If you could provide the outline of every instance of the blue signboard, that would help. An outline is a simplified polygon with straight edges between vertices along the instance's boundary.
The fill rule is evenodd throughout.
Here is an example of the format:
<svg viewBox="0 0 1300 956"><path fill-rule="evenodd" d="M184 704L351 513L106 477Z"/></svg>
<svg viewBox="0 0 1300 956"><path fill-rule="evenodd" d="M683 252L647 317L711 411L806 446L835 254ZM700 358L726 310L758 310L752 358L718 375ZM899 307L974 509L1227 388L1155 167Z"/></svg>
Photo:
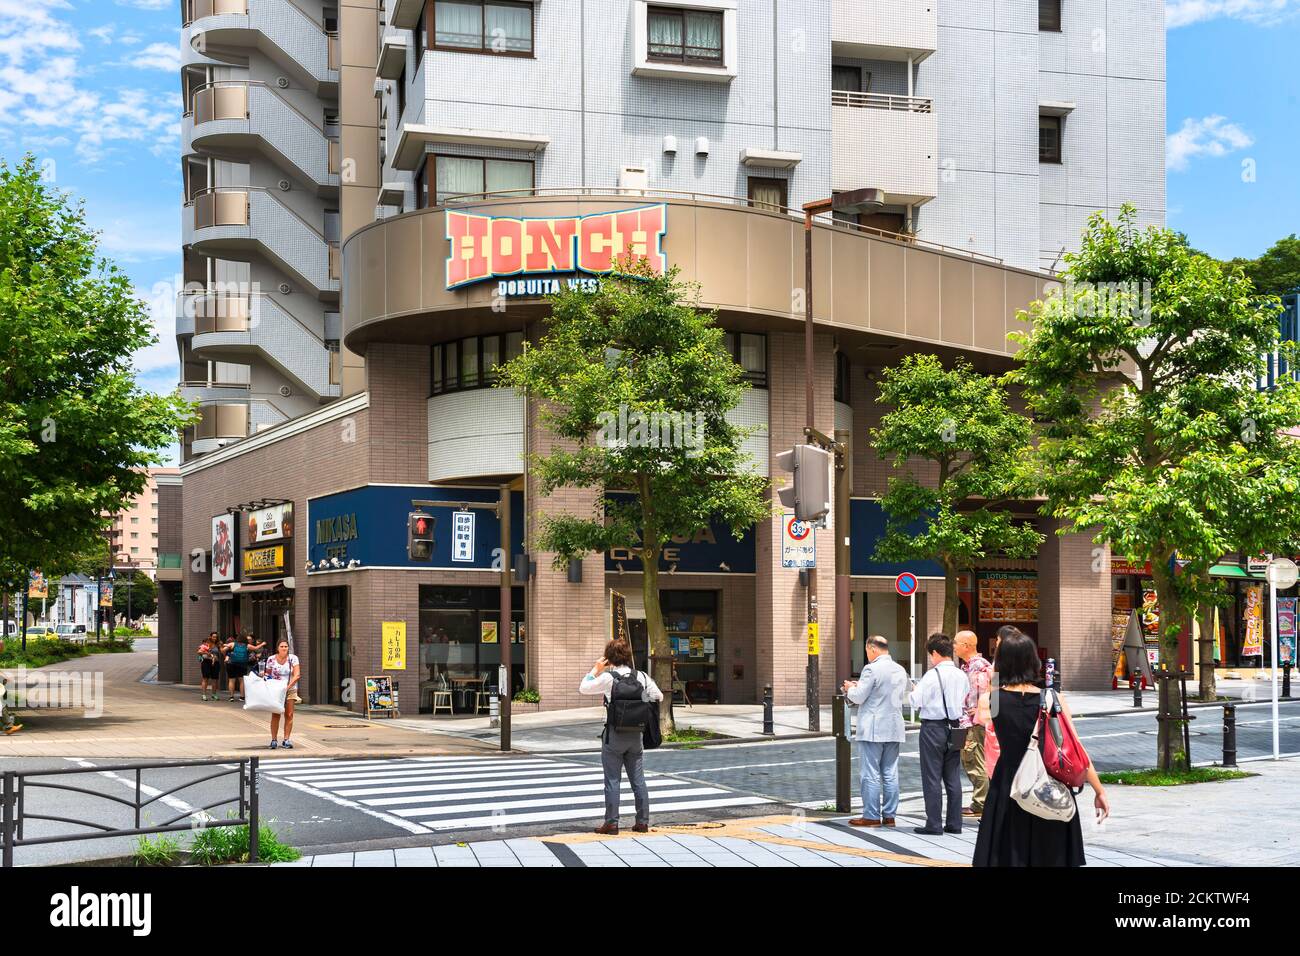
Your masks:
<svg viewBox="0 0 1300 956"><path fill-rule="evenodd" d="M371 485L309 500L308 513L308 537L307 560L318 568L323 560L332 568L335 561L344 566L355 559L362 566L500 570L493 567L494 552L500 544L500 521L492 511L475 508L471 560L453 562L453 508L437 506L424 509L435 518L434 545L431 561L411 561L407 554L407 516L413 509L412 500L495 503L499 497L497 489L440 487L426 485L392 486ZM524 508L522 492L511 493L512 554L523 553Z"/></svg>
<svg viewBox="0 0 1300 956"><path fill-rule="evenodd" d="M709 526L689 535L675 538L666 545L660 561L660 570L667 571L674 568L679 573L752 574L756 569L756 540L754 528L747 529L740 538L734 537L726 526L712 521ZM623 572L641 572L642 566L640 558L633 549L615 548L606 553L606 570L618 573L620 564ZM632 498L631 494L610 496Z"/></svg>
<svg viewBox="0 0 1300 956"><path fill-rule="evenodd" d="M876 576L892 578L903 572L909 572L919 577L944 577L943 569L937 562L929 561L886 562L874 559L875 548L884 535L886 529L887 517L878 500L854 498L850 501L851 576ZM918 521L908 529L918 533L926 527L924 521Z"/></svg>

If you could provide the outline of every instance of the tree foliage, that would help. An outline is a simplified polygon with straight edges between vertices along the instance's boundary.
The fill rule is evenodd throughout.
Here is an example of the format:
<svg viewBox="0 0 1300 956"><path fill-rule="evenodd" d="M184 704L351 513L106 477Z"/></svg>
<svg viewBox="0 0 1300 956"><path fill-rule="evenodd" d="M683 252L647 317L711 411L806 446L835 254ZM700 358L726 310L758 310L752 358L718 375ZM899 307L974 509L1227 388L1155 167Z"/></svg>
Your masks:
<svg viewBox="0 0 1300 956"><path fill-rule="evenodd" d="M1020 340L1019 366L1009 377L1022 386L1029 407L1043 423L1035 467L1048 500L1047 511L1064 522L1060 533L1087 531L1117 554L1136 561L1150 561L1161 607L1162 659L1173 666L1198 604L1208 598L1208 568L1229 552L1279 548L1297 532L1300 459L1295 442L1282 433L1300 423L1300 391L1288 384L1268 393L1256 390L1264 356L1278 345L1277 299L1256 294L1246 276L1194 253L1178 235L1166 229L1136 227L1134 208L1126 206L1114 223L1097 214L1090 219L1078 254L1067 255L1063 287L1022 314L1033 326ZM1161 724L1160 766L1171 766L1175 736L1169 721Z"/></svg>
<svg viewBox="0 0 1300 956"><path fill-rule="evenodd" d="M96 235L87 227L83 210L45 182L30 155L14 168L0 162L0 585L17 589L29 569L41 568L53 577L65 572L73 556L90 550L112 514L145 486L144 467L164 461L159 453L193 417L189 405L177 397L143 393L136 384L130 356L155 340L146 309L121 271L98 255Z"/></svg>
<svg viewBox="0 0 1300 956"><path fill-rule="evenodd" d="M541 524L540 549L554 552L557 568L572 558L617 547L639 554L643 567L643 591L656 683L671 687L671 655L659 603L658 573L662 551L673 537L693 534L715 521L738 534L769 515L765 478L753 472L739 446L746 434L725 419L747 388L742 371L726 350L715 313L699 310L693 289L680 282L676 269L657 276L644 260L623 260L619 272L592 289L573 287L551 297L552 314L542 340L502 368L499 385L525 390L539 404L541 424L560 440L549 453L534 456L529 464L545 495L565 487L594 489L599 493L592 515L548 515ZM670 707L663 708L663 721L670 728Z"/></svg>
<svg viewBox="0 0 1300 956"><path fill-rule="evenodd" d="M1031 522L1022 521L1006 508L1009 503L1032 496L1033 488L1023 469L1032 437L1031 421L1011 408L1005 391L996 378L978 373L963 359L949 369L935 355L913 354L883 373L878 401L890 408L871 437L882 458L893 458L893 467L904 473L891 477L881 505L887 516L886 533L877 544L876 557L887 561L934 560L945 572L944 631L950 635L956 632L958 617L958 573L979 559L993 556L1032 557L1043 539ZM928 482L913 469L924 461L937 480Z"/></svg>
<svg viewBox="0 0 1300 956"><path fill-rule="evenodd" d="M1228 268L1239 268L1246 277L1250 279L1258 293L1277 296L1300 290L1300 240L1294 233L1277 241L1257 259L1232 259Z"/></svg>

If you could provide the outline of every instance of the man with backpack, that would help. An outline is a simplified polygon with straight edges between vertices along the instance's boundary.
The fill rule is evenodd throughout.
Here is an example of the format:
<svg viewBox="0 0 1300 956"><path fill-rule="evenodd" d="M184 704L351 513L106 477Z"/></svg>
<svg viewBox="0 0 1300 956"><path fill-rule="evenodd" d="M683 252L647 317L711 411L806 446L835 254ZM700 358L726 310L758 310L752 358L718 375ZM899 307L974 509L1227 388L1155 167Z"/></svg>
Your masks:
<svg viewBox="0 0 1300 956"><path fill-rule="evenodd" d="M265 646L265 642L254 645L252 634L241 633L223 647L229 684L230 701L235 701L238 686L238 699L243 701L242 684L243 677L252 671L255 660L254 653Z"/></svg>
<svg viewBox="0 0 1300 956"><path fill-rule="evenodd" d="M630 646L625 640L613 640L607 644L604 654L580 683L579 693L588 695L603 694L606 699L606 722L602 737L602 765L604 773L605 823L594 832L604 835L617 835L622 773L625 767L634 794L636 811L634 832L643 833L649 831L649 798L643 770L643 737L652 722L658 722L657 703L663 700L663 693L646 673L634 670Z"/></svg>

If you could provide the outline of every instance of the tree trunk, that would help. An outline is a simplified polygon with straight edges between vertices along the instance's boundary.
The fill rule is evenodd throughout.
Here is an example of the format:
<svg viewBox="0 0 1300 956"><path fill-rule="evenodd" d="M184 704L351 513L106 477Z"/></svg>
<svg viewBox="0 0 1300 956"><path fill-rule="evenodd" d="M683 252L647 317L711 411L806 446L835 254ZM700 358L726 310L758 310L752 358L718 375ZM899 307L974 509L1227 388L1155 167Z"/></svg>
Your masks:
<svg viewBox="0 0 1300 956"><path fill-rule="evenodd" d="M960 599L959 594L959 576L958 569L944 561L943 566L945 574L945 595L943 617L943 633L951 638L955 636L958 627Z"/></svg>
<svg viewBox="0 0 1300 956"><path fill-rule="evenodd" d="M1150 558L1159 605L1161 649L1160 668L1174 672L1179 671L1179 644L1182 639L1190 640L1190 629L1186 608L1175 590L1174 573L1171 569L1172 552ZM1157 767L1163 770L1172 770L1182 764L1177 755L1182 749L1182 736L1181 725L1173 719L1175 695L1169 682L1157 680L1160 687L1158 702Z"/></svg>
<svg viewBox="0 0 1300 956"><path fill-rule="evenodd" d="M672 707L673 692L672 667L673 657L669 645L660 602L658 578L658 566L659 554L657 548L651 556L643 552L643 598L645 609L648 639L652 664L650 670L652 678L664 694L664 699L660 706L660 732L666 736L675 731Z"/></svg>
<svg viewBox="0 0 1300 956"><path fill-rule="evenodd" d="M1215 623L1215 605L1209 601L1204 601L1198 606L1197 617L1199 632L1199 699L1204 702L1213 702L1217 696L1214 654L1216 644Z"/></svg>

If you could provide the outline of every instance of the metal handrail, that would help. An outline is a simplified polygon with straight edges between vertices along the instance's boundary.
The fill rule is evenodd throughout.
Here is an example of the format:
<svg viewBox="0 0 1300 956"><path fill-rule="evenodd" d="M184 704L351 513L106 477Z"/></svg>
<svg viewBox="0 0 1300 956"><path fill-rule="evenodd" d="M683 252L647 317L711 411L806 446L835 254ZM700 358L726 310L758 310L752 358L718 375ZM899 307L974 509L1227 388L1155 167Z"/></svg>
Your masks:
<svg viewBox="0 0 1300 956"><path fill-rule="evenodd" d="M247 391L251 389L251 384L247 383L216 383L204 381L182 381L178 383L178 388L228 389L232 391Z"/></svg>
<svg viewBox="0 0 1300 956"><path fill-rule="evenodd" d="M0 798L0 865L6 868L14 867L14 852L17 847L82 841L106 838L168 833L194 829L194 815L234 803L238 805L235 817L222 820L205 820L203 825L209 827L249 826L249 862L257 862L259 817L258 757L236 760L186 760L169 763L142 763L27 771L4 771ZM48 813L28 812L28 791L49 790L78 793L129 807L133 810L133 827L120 827L93 820L59 816ZM194 786L232 775L238 778L237 795L185 812L152 826L143 826L142 811L159 800ZM130 800L108 793L42 779L91 774L134 774L134 795ZM145 798L142 778L145 771L199 767L220 768L213 772ZM94 831L27 837L24 830L27 821L61 823Z"/></svg>
<svg viewBox="0 0 1300 956"><path fill-rule="evenodd" d="M569 186L506 190L461 195L450 199L437 208L454 209L480 205L485 202L507 202L524 198L539 198L571 196L616 197L632 197L652 202L656 198L674 199L679 198L691 201L743 206L760 211L804 220L804 212L800 209L753 201L749 198L669 189L632 189L624 187ZM829 212L813 217L816 224L823 227L864 234L895 243L922 248L950 255L1001 265L1004 260L1000 257L950 246L870 226L836 220Z"/></svg>
<svg viewBox="0 0 1300 956"><path fill-rule="evenodd" d="M832 90L832 105L854 108L867 108L884 110L912 112L930 114L933 110L933 102L931 98L885 93Z"/></svg>

